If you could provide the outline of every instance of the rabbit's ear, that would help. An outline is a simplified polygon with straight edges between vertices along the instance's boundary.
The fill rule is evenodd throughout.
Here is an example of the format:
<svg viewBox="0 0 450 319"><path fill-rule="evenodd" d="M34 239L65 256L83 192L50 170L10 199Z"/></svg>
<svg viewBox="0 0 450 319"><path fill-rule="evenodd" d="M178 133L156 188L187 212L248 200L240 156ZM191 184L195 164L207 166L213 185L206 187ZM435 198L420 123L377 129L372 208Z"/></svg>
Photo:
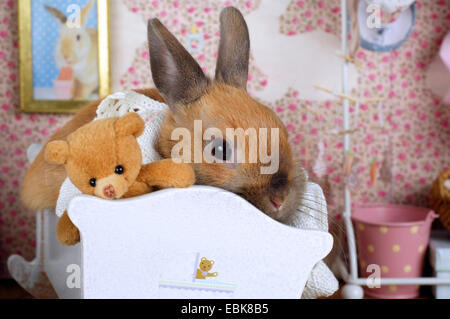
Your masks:
<svg viewBox="0 0 450 319"><path fill-rule="evenodd" d="M245 90L247 85L250 43L247 25L242 15L239 10L233 7L228 7L222 10L220 17L220 40L215 77L217 82L221 82Z"/></svg>
<svg viewBox="0 0 450 319"><path fill-rule="evenodd" d="M167 30L159 20L155 18L149 21L148 26L148 39L150 51L150 61L152 74L155 85L174 113L182 106L191 103L200 98L209 86L209 81L196 61L171 33Z"/></svg>
<svg viewBox="0 0 450 319"><path fill-rule="evenodd" d="M58 19L56 20L62 24L65 24L67 20L67 18L64 13L53 7L49 6L46 4L44 4L45 9L55 18Z"/></svg>
<svg viewBox="0 0 450 319"><path fill-rule="evenodd" d="M86 25L88 18L90 12L93 6L96 1L97 0L90 0L81 11L80 17L81 19L81 25L84 26Z"/></svg>

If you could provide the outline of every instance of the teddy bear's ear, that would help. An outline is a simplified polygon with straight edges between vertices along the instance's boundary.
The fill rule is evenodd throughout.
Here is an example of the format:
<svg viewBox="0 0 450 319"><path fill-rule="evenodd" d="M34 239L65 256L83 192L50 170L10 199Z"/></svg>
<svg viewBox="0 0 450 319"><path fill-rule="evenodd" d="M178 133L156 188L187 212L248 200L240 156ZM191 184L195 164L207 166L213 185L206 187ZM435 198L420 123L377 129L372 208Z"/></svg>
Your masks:
<svg viewBox="0 0 450 319"><path fill-rule="evenodd" d="M55 140L57 141L52 141L47 144L45 148L45 154L44 152L45 159L48 163L55 164L65 164L67 160L69 153L69 146L67 142L62 140Z"/></svg>
<svg viewBox="0 0 450 319"><path fill-rule="evenodd" d="M118 136L124 136L133 135L138 138L143 132L145 127L145 123L138 114L131 112L118 119L115 124L115 131Z"/></svg>
<svg viewBox="0 0 450 319"><path fill-rule="evenodd" d="M204 258L203 256L201 259L202 262L206 260L205 256Z"/></svg>
<svg viewBox="0 0 450 319"><path fill-rule="evenodd" d="M210 264L213 265L214 264L214 260L210 260Z"/></svg>

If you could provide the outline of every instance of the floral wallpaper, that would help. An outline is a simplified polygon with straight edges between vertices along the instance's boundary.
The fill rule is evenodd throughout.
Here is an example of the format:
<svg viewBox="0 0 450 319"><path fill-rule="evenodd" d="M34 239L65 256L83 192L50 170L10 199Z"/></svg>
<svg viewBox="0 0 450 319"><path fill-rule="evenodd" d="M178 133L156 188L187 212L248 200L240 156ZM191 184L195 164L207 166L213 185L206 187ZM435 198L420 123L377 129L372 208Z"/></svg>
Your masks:
<svg viewBox="0 0 450 319"><path fill-rule="evenodd" d="M362 202L377 201L426 205L426 197L431 184L440 171L450 165L450 108L442 104L425 85L425 74L428 65L436 55L443 37L450 30L450 0L428 1L417 1L418 16L412 35L405 44L393 52L377 53L360 49L355 56L358 63L358 85L350 92L353 96L366 98L383 97L384 101L351 106L352 147L354 155L351 179L343 175L344 155L342 137L339 133L343 120L341 101L333 98L318 101L304 99L296 87L287 87L284 94L264 103L273 108L287 126L296 157L308 170L312 178L324 187L332 215L339 217L343 206L342 193L344 183L349 182L353 189L353 199ZM0 239L0 276L7 276L5 261L10 254L17 253L30 260L34 257L35 241L35 216L21 205L19 197L20 184L27 166L26 151L29 144L43 142L69 119L71 115L26 114L19 111L19 95L17 2L13 0L0 0ZM259 9L264 0L194 0L190 1L162 0L113 0L122 2L135 18L145 21L156 15L189 50L208 74L213 75L219 38L218 14L224 6L233 5L239 8L245 16ZM318 31L340 36L340 0L295 0L290 2L275 28L294 42L299 34ZM120 85L124 90L152 86L148 58L150 53L144 40L124 74L120 75ZM248 92L257 97L273 79L266 75L252 55L249 76Z"/></svg>
<svg viewBox="0 0 450 319"><path fill-rule="evenodd" d="M417 20L410 38L397 50L384 53L373 52L361 49L356 53L356 62L360 65L358 85L352 92L353 96L367 98L384 97L385 101L350 106L351 119L350 128L360 128L351 136L356 182L353 186L353 200L361 202L390 202L426 205L426 198L432 182L441 171L450 165L450 133L449 122L450 108L446 106L426 87L425 74L427 67L436 56L443 38L450 29L450 1L417 1ZM342 193L345 180L342 167L344 160L342 136L330 134L335 126L342 124L342 109L339 101L328 101L322 102L308 101L291 95L279 101L277 111L291 132L292 142L299 157L304 160L307 148L310 160L317 158L314 173L319 176L318 180L329 194L329 203L334 214L339 214L343 208ZM295 37L296 34L318 30L340 35L340 12L339 1L299 1L291 1L286 13L280 19L280 32ZM313 107L320 115L313 115L305 110L305 106ZM375 181L371 180L371 168L375 166Z"/></svg>
<svg viewBox="0 0 450 319"><path fill-rule="evenodd" d="M17 7L17 2L12 0L0 0L0 133L0 277L8 276L6 268L6 259L11 253L20 254L29 259L34 258L35 242L35 217L33 213L27 210L21 205L19 196L20 184L28 164L26 154L27 147L33 143L43 142L59 127L68 119L68 115L48 115L26 114L19 111L19 75Z"/></svg>

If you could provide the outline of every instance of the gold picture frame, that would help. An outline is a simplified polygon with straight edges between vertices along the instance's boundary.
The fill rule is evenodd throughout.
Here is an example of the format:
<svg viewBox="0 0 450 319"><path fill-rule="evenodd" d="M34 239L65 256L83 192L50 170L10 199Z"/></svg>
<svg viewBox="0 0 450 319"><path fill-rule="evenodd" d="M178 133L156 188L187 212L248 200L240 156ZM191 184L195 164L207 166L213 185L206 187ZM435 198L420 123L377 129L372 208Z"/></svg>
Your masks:
<svg viewBox="0 0 450 319"><path fill-rule="evenodd" d="M32 22L32 0L22 0L18 1L19 23L19 41L20 63L20 111L27 112L58 113L71 113L75 112L92 100L62 100L48 99L36 100L34 96L33 71ZM110 22L109 5L108 0L96 0L97 6L98 44L98 92L98 96L101 98L110 94L111 88L110 59Z"/></svg>

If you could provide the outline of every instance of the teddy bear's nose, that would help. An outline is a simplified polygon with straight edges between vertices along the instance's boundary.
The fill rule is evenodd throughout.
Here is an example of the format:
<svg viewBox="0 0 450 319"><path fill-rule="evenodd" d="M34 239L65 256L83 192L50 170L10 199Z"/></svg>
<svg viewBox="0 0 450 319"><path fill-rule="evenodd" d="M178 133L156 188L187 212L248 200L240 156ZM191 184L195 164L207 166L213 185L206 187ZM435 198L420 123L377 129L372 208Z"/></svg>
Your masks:
<svg viewBox="0 0 450 319"><path fill-rule="evenodd" d="M106 197L111 199L115 197L115 190L113 186L113 185L110 184L110 185L104 187L103 189L103 193L105 196Z"/></svg>

